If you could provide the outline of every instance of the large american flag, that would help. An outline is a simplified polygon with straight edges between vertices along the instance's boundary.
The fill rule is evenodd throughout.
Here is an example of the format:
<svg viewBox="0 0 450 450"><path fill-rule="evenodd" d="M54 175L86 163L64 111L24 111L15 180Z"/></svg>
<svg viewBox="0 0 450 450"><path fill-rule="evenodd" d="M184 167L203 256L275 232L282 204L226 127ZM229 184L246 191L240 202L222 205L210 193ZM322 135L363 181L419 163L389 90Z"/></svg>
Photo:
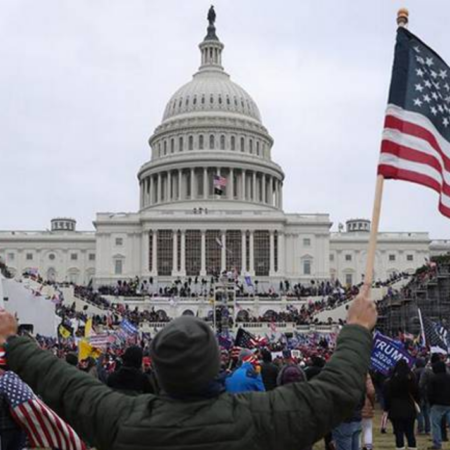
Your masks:
<svg viewBox="0 0 450 450"><path fill-rule="evenodd" d="M0 394L5 398L11 409L11 413L16 421L26 432L32 448L40 447L57 449L62 450L85 450L85 445L81 440L73 429L61 419L33 393L30 387L26 384L13 372L7 371L0 378Z"/></svg>
<svg viewBox="0 0 450 450"><path fill-rule="evenodd" d="M398 29L394 63L383 137L378 173L386 178L410 181L432 188L440 194L439 211L450 218L450 69L439 55L405 28Z"/></svg>

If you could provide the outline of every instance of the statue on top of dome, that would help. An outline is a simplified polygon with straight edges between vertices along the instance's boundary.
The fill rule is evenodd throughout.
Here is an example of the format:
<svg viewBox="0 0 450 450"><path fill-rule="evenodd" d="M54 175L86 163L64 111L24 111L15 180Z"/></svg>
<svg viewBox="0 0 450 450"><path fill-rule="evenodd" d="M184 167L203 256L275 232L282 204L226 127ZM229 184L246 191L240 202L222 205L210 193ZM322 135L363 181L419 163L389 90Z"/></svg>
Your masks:
<svg viewBox="0 0 450 450"><path fill-rule="evenodd" d="M216 19L216 15L213 4L211 6L208 12L207 19L209 23L210 26L214 26L214 24Z"/></svg>

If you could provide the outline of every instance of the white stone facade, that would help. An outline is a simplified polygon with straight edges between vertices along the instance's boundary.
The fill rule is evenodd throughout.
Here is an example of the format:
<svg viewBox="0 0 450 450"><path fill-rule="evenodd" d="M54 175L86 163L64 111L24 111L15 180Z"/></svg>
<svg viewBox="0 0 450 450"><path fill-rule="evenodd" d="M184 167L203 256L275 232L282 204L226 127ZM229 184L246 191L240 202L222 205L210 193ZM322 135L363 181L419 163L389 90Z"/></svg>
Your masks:
<svg viewBox="0 0 450 450"><path fill-rule="evenodd" d="M201 64L193 79L178 90L167 103L162 122L150 137L151 157L139 170L140 211L126 214L98 213L94 223L96 232L76 232L75 221L68 219L53 219L51 231L39 232L0 232L0 257L18 274L33 268L46 278L87 284L93 277L97 284L111 283L117 280L137 276L165 282L184 277L205 277L217 272L234 270L257 280L276 283L284 279L306 282L312 279L338 278L345 283L356 283L362 280L370 223L366 220L348 221L346 232L330 233L331 222L328 214L287 214L283 212L283 196L284 174L280 166L270 158L274 141L263 124L257 105L247 92L232 81L222 66L223 45L216 36L214 28L210 28L204 41L200 44ZM431 243L427 233L381 233L375 265L375 279L386 279L392 272L413 271L432 255L448 252L450 244L443 241ZM222 195L217 195L216 183L222 183Z"/></svg>

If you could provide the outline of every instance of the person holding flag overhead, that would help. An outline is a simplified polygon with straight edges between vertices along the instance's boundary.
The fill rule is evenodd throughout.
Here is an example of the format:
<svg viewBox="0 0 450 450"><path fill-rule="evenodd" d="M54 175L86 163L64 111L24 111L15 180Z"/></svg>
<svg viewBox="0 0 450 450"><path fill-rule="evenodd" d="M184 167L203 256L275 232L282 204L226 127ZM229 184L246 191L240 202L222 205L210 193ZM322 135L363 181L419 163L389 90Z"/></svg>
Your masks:
<svg viewBox="0 0 450 450"><path fill-rule="evenodd" d="M271 450L303 448L314 443L351 414L360 399L370 362L372 339L371 331L375 326L377 315L375 304L369 299L369 290L363 288L348 310L348 319L337 340L336 351L319 375L308 383L292 383L269 392L247 392L236 395L223 392L221 384L216 381L220 368L220 354L216 337L207 323L194 317L184 316L173 320L152 339L150 353L162 394L155 396L150 394L133 397L114 392L97 380L59 360L50 353L40 349L30 338L17 336L17 324L15 318L5 311L0 311L0 344L4 343L9 367L13 370L40 395L56 413L69 422L80 436L99 450L113 449L126 450L131 446L137 450L149 450L153 448L179 450L201 446L203 450L226 448L230 450L256 449Z"/></svg>

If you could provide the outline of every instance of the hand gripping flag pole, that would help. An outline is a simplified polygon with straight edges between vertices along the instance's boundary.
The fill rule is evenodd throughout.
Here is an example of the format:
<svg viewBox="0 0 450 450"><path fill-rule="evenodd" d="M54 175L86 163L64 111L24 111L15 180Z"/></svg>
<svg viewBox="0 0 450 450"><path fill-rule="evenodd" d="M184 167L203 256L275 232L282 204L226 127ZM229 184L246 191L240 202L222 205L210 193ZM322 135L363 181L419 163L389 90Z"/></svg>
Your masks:
<svg viewBox="0 0 450 450"><path fill-rule="evenodd" d="M373 280L374 266L377 241L381 211L382 199L384 183L384 176L378 173L376 182L375 195L373 209L371 230L368 248L366 270L364 279L364 283L370 290ZM407 28L408 23L409 13L407 9L402 8L398 11L397 22L399 28Z"/></svg>

